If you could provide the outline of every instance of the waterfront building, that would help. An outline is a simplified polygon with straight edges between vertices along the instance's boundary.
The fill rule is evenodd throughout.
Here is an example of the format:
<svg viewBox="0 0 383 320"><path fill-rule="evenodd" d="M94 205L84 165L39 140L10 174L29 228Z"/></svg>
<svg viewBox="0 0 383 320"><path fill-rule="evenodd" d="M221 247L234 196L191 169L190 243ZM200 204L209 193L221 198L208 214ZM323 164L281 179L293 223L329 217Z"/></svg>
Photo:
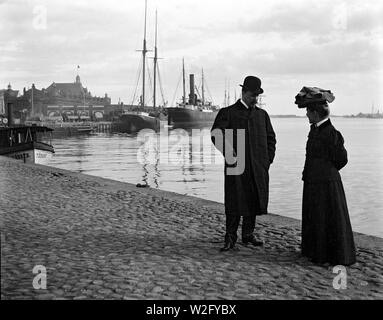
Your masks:
<svg viewBox="0 0 383 320"><path fill-rule="evenodd" d="M105 119L107 115L110 111L108 107L111 105L111 99L106 92L104 97L93 96L89 90L83 86L79 75L77 75L75 81L71 83L58 83L54 82L46 88L37 89L33 83L31 88L27 90L24 87L23 95L18 98L18 105L15 109L26 109L29 118L42 118L61 119L65 121L75 121L90 120L95 121Z"/></svg>

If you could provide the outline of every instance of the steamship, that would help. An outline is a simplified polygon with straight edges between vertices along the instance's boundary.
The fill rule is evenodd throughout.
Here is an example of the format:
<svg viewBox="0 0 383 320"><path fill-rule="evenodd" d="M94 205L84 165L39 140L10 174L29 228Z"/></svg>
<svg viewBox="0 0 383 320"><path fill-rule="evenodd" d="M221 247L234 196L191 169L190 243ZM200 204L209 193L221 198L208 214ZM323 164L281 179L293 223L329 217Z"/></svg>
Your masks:
<svg viewBox="0 0 383 320"><path fill-rule="evenodd" d="M190 92L188 101L186 101L185 92L185 77L184 66L183 69L183 98L181 103L178 103L176 107L171 107L167 108L168 114L168 125L169 125L175 128L178 127L184 127L203 126L212 125L219 110L219 107L212 104L212 102L205 101L204 88L204 77L202 71L202 95L200 99L197 96L196 92L197 88L195 87L194 74L189 75Z"/></svg>

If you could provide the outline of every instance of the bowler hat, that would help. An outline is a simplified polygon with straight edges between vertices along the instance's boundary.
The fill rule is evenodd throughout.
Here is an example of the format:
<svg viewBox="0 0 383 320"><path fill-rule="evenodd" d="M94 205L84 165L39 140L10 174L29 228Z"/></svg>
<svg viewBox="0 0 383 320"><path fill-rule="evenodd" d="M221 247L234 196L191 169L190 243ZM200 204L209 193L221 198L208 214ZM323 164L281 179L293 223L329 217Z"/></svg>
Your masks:
<svg viewBox="0 0 383 320"><path fill-rule="evenodd" d="M244 80L244 81L243 85L239 85L242 87L246 90L248 91L255 92L259 94L261 94L264 92L262 88L261 87L261 81L258 77L252 76L247 76Z"/></svg>

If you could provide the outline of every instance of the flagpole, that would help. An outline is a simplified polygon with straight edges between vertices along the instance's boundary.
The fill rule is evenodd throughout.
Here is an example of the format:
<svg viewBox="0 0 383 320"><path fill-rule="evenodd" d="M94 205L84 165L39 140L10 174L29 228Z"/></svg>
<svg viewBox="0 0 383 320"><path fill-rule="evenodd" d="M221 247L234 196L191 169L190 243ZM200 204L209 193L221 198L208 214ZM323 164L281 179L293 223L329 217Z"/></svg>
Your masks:
<svg viewBox="0 0 383 320"><path fill-rule="evenodd" d="M31 93L31 115L33 118L34 110L34 89L33 91L34 87L34 84L32 84Z"/></svg>

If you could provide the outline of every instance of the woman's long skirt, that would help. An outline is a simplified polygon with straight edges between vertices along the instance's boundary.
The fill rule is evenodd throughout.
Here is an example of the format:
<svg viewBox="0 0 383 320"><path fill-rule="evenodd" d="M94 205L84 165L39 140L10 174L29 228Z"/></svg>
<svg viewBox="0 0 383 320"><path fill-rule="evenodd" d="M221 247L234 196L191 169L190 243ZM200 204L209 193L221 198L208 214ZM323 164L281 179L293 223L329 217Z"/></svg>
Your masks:
<svg viewBox="0 0 383 320"><path fill-rule="evenodd" d="M329 263L332 265L350 265L356 262L356 253L352 230L343 185L341 180L317 183L304 182L302 212L302 244L301 242L302 255L307 257L315 263Z"/></svg>

